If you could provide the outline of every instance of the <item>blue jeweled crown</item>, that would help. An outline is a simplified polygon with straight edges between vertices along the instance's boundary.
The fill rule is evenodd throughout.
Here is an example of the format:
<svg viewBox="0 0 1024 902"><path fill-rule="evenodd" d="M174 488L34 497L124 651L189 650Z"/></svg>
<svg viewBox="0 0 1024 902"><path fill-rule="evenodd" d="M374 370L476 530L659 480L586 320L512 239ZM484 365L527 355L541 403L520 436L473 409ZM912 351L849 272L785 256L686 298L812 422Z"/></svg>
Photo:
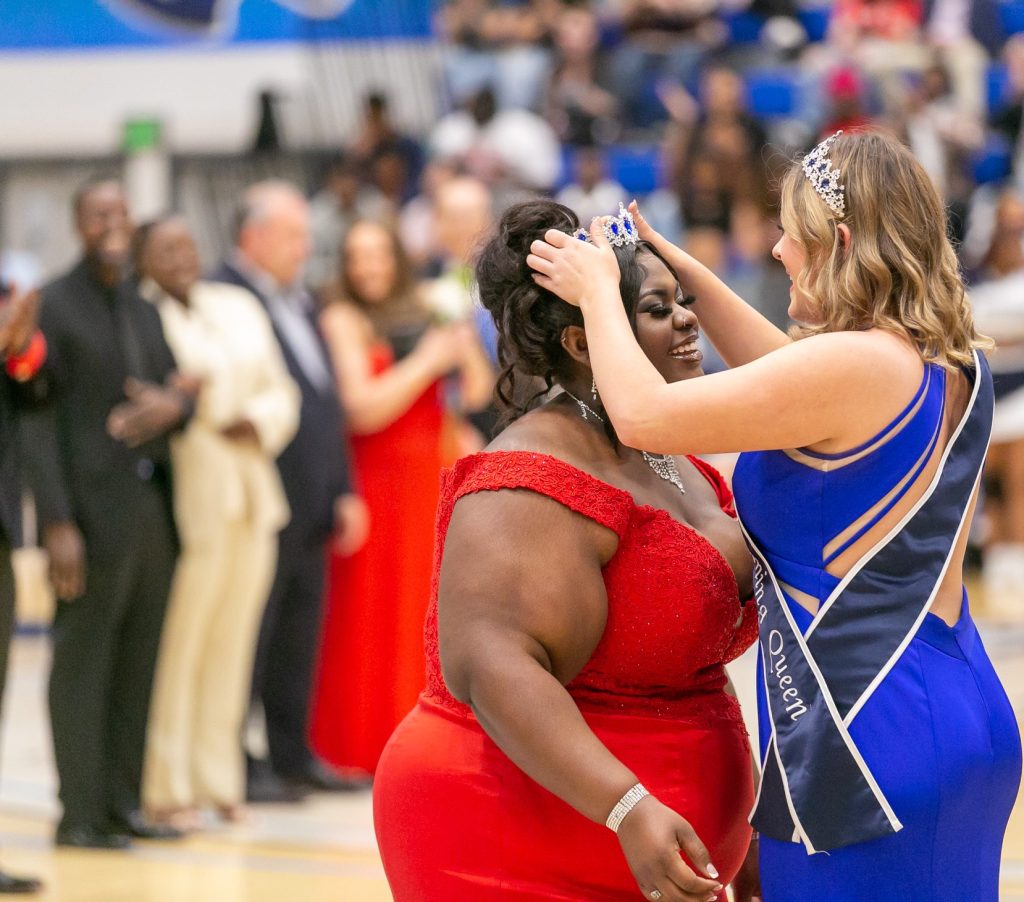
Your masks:
<svg viewBox="0 0 1024 902"><path fill-rule="evenodd" d="M833 169L828 155L834 143L843 132L840 130L820 143L816 148L805 156L802 162L803 172L821 198L833 212L840 216L845 215L845 187L839 183L841 171Z"/></svg>
<svg viewBox="0 0 1024 902"><path fill-rule="evenodd" d="M629 245L635 245L639 239L633 216L622 203L619 203L619 216L606 218L603 224L603 231L606 238L611 245L618 247ZM590 234L584 229L580 227L572 236L589 243L593 243Z"/></svg>

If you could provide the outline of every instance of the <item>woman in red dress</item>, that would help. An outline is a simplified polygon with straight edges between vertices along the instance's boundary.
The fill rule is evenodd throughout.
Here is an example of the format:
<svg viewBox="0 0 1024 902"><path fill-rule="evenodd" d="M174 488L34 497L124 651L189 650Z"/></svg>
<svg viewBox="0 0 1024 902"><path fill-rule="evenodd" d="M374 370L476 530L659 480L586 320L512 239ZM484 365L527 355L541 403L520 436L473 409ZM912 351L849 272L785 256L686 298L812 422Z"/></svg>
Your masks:
<svg viewBox="0 0 1024 902"><path fill-rule="evenodd" d="M431 328L429 312L420 304L397 236L379 224L361 221L349 229L343 249L341 297L328 305L321 320L339 378L340 394L350 428L354 471L370 514L370 531L365 545L351 557L334 548L329 565L328 599L311 725L311 740L316 753L335 767L373 772L386 739L414 703L425 682L422 637L432 563L433 529L443 457L445 413L442 378L451 371L463 374L463 400L481 405L490 394L490 370L464 324Z"/></svg>
<svg viewBox="0 0 1024 902"><path fill-rule="evenodd" d="M481 298L498 325L503 366L498 392L515 420L486 451L460 460L443 481L427 633L427 689L386 746L375 779L373 815L384 865L396 902L459 902L463 900L621 900L641 897L668 902L723 900L730 880L744 902L751 898L748 813L753 801L751 750L723 665L751 645L757 632L753 605L740 603L751 593L751 562L734 517L729 490L715 470L699 460L648 455L619 445L594 392L580 313L534 285L526 265L530 244L552 227L571 233L579 225L572 211L548 200L513 206L477 265ZM616 221L627 237L618 247L622 296L643 349L668 381L701 376L696 319L670 270L649 246L637 243L629 220ZM563 390L547 403L515 405L524 375Z"/></svg>

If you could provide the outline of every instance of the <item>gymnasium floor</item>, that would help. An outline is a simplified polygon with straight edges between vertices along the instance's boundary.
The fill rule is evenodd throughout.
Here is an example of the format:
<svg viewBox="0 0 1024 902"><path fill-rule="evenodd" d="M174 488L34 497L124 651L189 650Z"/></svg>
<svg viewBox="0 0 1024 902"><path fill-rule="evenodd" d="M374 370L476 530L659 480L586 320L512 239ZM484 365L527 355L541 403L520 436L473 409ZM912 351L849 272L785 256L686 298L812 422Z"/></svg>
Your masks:
<svg viewBox="0 0 1024 902"><path fill-rule="evenodd" d="M266 806L254 810L249 825L216 829L181 843L140 845L131 852L54 851L49 840L57 810L47 727L43 714L44 683L48 662L47 641L42 637L18 638L13 653L3 737L0 794L0 861L8 870L42 876L48 889L34 899L64 902L381 902L391 899L375 848L369 792L347 797L316 796L301 806L282 808ZM1024 627L995 629L990 623L983 627L986 643L1007 686L1018 713L1024 716ZM1002 902L1024 902L1024 801L1019 799L1007 844L1003 874ZM749 655L737 663L733 678L738 688L752 686L752 663Z"/></svg>

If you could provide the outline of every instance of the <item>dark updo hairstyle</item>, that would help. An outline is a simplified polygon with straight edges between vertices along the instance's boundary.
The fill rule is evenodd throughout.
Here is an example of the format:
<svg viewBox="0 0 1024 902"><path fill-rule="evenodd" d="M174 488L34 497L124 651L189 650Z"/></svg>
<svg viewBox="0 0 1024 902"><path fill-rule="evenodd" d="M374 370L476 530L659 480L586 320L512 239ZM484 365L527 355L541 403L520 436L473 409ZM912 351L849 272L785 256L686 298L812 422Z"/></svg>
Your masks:
<svg viewBox="0 0 1024 902"><path fill-rule="evenodd" d="M502 415L501 425L506 425L526 413L558 383L563 384L571 374L573 361L561 343L562 333L567 326L584 326L581 311L535 283L526 261L532 242L542 238L550 228L571 234L580 227L577 215L568 207L550 200L533 200L513 205L502 217L495 236L484 247L476 267L476 275L481 302L493 318L497 329L500 372L495 392ZM635 326L635 313L641 287L648 273L637 260L641 251L663 259L646 241L635 245L614 248L620 271L620 294L630 322ZM537 389L529 397L519 381L526 381Z"/></svg>

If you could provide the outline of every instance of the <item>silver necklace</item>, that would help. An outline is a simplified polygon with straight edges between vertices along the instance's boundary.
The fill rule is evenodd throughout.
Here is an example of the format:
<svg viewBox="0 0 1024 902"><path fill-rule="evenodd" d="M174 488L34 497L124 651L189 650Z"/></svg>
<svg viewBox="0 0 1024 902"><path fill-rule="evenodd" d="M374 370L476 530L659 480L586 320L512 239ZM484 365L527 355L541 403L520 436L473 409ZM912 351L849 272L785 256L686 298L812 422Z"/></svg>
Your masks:
<svg viewBox="0 0 1024 902"><path fill-rule="evenodd" d="M641 451L642 457L654 473L664 480L669 482L677 488L681 494L687 494L674 458L670 455L653 455L645 451ZM604 418L583 401L563 387L563 391L578 405L582 417L585 421L591 417L604 424Z"/></svg>

